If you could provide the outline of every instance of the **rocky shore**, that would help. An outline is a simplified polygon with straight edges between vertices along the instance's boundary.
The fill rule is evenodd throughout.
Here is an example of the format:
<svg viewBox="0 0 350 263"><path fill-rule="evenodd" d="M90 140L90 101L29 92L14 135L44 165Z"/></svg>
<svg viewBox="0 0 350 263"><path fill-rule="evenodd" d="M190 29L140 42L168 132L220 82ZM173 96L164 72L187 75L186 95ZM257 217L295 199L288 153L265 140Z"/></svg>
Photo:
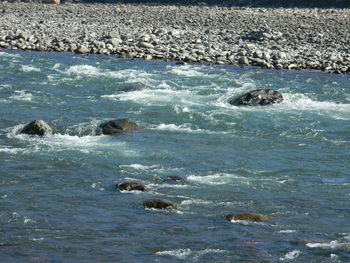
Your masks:
<svg viewBox="0 0 350 263"><path fill-rule="evenodd" d="M149 60L154 59L173 60L183 62L202 62L206 63L251 65L272 69L314 69L337 73L350 73L350 9L275 9L253 8L228 8L200 6L196 7L128 5L117 4L111 5L63 4L59 5L24 3L8 3L0 2L0 48L9 49L87 53L127 56Z"/></svg>

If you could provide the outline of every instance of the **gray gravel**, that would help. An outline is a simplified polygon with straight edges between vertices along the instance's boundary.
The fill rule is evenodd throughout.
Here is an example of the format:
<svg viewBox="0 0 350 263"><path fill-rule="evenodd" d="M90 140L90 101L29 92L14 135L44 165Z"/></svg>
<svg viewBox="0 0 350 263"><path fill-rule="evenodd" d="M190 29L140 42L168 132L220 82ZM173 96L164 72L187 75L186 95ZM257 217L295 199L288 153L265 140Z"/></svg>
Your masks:
<svg viewBox="0 0 350 263"><path fill-rule="evenodd" d="M59 5L20 3L0 3L0 48L28 50L107 54L140 58L148 60L155 59L174 60L184 62L206 62L222 64L235 64L259 66L264 68L287 69L316 69L337 73L350 73L350 9L279 9L245 8L195 7L161 6L129 5L116 4L112 5L63 4Z"/></svg>

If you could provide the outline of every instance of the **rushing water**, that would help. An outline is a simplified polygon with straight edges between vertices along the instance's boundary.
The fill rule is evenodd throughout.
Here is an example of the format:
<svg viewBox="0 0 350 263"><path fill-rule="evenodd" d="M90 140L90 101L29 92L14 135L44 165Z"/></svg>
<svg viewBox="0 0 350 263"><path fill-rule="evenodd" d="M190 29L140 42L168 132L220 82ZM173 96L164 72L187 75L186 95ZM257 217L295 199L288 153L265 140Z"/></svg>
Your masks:
<svg viewBox="0 0 350 263"><path fill-rule="evenodd" d="M81 56L70 54L0 51L0 58L0 256L1 262L279 262L350 262L350 189L350 77L345 75L332 75L318 72L276 71L231 66L181 65L159 61L146 61L116 58L111 56ZM280 104L262 107L235 107L227 103L228 98L256 88L272 88L283 93L285 100ZM88 135L100 122L119 118L130 118L146 128L140 131L114 136L96 136ZM18 134L26 123L35 119L44 119L55 129L57 134L43 138ZM225 221L225 214L256 212L274 217L271 221L259 223ZM152 191L141 193L123 193L116 191L114 184L132 180L149 186ZM162 199L179 204L175 211L144 210L142 202L151 199ZM163 179L169 176L182 176L183 182L171 182ZM137 88L125 93L126 88Z"/></svg>

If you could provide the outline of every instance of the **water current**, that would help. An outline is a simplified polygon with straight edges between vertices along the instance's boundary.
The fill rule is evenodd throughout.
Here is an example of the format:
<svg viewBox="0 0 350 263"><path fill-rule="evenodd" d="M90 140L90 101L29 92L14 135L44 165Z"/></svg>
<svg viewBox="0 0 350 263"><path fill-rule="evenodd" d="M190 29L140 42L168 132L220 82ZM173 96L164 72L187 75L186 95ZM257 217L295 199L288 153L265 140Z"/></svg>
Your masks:
<svg viewBox="0 0 350 263"><path fill-rule="evenodd" d="M146 61L95 55L83 56L65 53L12 52L1 50L0 58L0 262L7 262L288 262L350 262L350 173L350 77L313 71L279 71L245 67L195 64L179 65L172 62ZM276 89L284 95L284 102L270 106L236 107L227 103L228 98L259 88ZM121 135L97 136L91 133L101 122L120 118L128 118L143 126L142 130ZM54 128L56 134L43 137L31 136L18 133L24 125L35 119L43 119ZM271 220L265 222L227 221L224 215L253 212L271 216ZM178 204L176 209L168 211L145 210L141 202L152 199L161 199ZM151 190L147 192L118 192L114 185L125 181L134 181L147 185ZM184 180L176 182L166 180L167 176L179 176Z"/></svg>

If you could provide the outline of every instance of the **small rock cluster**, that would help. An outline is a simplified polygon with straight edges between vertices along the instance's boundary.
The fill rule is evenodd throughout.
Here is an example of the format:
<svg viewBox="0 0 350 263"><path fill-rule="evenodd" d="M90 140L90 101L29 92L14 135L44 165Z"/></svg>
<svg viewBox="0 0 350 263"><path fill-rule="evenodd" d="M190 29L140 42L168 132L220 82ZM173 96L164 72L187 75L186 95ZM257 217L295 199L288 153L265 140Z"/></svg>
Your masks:
<svg viewBox="0 0 350 263"><path fill-rule="evenodd" d="M236 106L248 106L267 105L282 102L283 98L282 94L277 91L266 89L260 89L251 91L238 97L233 97L228 100L229 103ZM107 135L116 134L134 131L141 128L136 123L128 119L117 119L101 123L98 128L96 134L103 134ZM34 120L21 129L20 133L31 135L45 136L53 134L52 128L47 123L42 120ZM251 213L249 214L228 215L224 217L229 221L243 220L254 221L263 221L271 219L270 217L259 214ZM144 208L153 209L175 209L178 205L162 200L157 199L153 200L143 201ZM141 183L133 182L123 182L114 186L120 191L139 191L144 192L150 189ZM163 180L177 182L182 181L182 178L177 176L168 176Z"/></svg>
<svg viewBox="0 0 350 263"><path fill-rule="evenodd" d="M184 62L196 62L249 65L272 69L314 69L337 73L350 73L350 33L350 9L298 9L232 8L197 6L153 6L116 4L112 5L65 4L57 5L48 5L28 3L0 3L0 48L28 50L88 53L125 56L150 60L155 59L172 60Z"/></svg>

